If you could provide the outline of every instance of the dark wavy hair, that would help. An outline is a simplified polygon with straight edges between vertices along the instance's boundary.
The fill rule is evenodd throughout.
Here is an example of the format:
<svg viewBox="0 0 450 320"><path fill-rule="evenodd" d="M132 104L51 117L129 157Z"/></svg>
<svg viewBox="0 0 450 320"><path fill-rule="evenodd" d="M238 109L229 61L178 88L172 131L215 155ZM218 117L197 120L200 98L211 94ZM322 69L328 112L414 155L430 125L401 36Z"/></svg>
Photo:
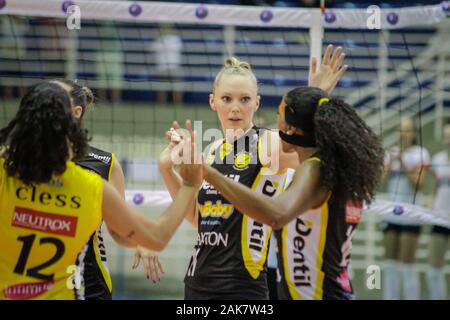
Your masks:
<svg viewBox="0 0 450 320"><path fill-rule="evenodd" d="M15 176L27 184L47 183L51 180L53 175L61 175L66 169L66 163L69 159L69 142L75 158L83 157L87 149L87 140L86 131L80 128L72 113L70 98L65 88L60 84L49 81L46 81L31 87L21 100L19 109L16 115L6 127L0 130L0 146L4 147L5 168L9 176Z"/></svg>
<svg viewBox="0 0 450 320"><path fill-rule="evenodd" d="M370 203L373 199L381 181L383 172L384 151L380 139L357 114L353 108L342 100L329 97L327 93L320 89L309 87L299 87L288 92L284 99L285 103L295 110L295 114L299 117L303 117L302 121L307 129L304 134L314 134L316 145L319 149L318 154L321 160L320 174L321 185L334 193L340 201L346 202L351 201L356 204ZM319 106L319 100L325 97L330 99Z"/></svg>

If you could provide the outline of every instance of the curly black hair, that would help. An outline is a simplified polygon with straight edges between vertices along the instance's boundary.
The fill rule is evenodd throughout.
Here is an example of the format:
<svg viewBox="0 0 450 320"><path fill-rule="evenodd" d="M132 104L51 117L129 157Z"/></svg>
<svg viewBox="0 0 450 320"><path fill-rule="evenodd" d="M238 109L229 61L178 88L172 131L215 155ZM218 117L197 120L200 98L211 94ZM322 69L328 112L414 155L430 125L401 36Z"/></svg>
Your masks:
<svg viewBox="0 0 450 320"><path fill-rule="evenodd" d="M295 109L295 114L302 119L305 135L310 134L314 135L318 150L318 155L321 160L320 175L321 185L331 191L337 198L346 203L350 201L356 204L371 203L380 184L383 172L384 150L379 138L358 115L352 107L340 99L329 97L327 93L320 89L309 87L302 87L291 90L285 97L284 102L291 108ZM324 101L319 105L319 101L323 98L329 98Z"/></svg>
<svg viewBox="0 0 450 320"><path fill-rule="evenodd" d="M75 158L83 157L87 149L87 138L86 131L80 128L76 120L72 115L70 96L64 87L59 84L46 81L33 86L29 89L22 99L17 114L6 127L0 130L0 145L5 147L4 157L5 161L4 165L8 175L17 177L26 184L49 183L53 175L61 175L66 169L66 163L69 159L69 142Z"/></svg>

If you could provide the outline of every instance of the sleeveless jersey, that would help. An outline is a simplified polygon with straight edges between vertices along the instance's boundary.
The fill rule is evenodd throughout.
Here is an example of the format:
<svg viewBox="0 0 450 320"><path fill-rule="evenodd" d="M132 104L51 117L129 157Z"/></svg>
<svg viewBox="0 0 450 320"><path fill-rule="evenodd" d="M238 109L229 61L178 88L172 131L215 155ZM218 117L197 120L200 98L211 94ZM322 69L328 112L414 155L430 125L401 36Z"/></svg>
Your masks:
<svg viewBox="0 0 450 320"><path fill-rule="evenodd" d="M60 176L54 178L49 184L26 185L17 178L8 176L4 167L4 159L0 158L0 299L84 299L83 267L89 238L101 223L102 211L102 182L100 177L84 170L69 161L65 172Z"/></svg>
<svg viewBox="0 0 450 320"><path fill-rule="evenodd" d="M86 299L112 299L112 282L108 267L106 251L103 235L104 227L104 223L94 232L89 240L88 245L85 262L85 293ZM114 154L92 147L90 147L87 156L76 163L83 168L95 173L104 179L108 181L110 180L112 169L115 159Z"/></svg>
<svg viewBox="0 0 450 320"><path fill-rule="evenodd" d="M346 206L339 204L332 193L326 202L318 208L310 210L302 214L281 229L275 232L278 245L278 268L281 276L278 283L278 295L280 299L352 299L353 291L348 272L352 239L361 216L361 209L350 205ZM286 187L291 181L294 170L289 168L286 179Z"/></svg>
<svg viewBox="0 0 450 320"><path fill-rule="evenodd" d="M205 181L199 191L197 204L198 216L198 238L185 279L186 291L193 290L197 293L195 299L268 299L267 274L266 261L269 241L271 233L271 228L255 221L239 211L211 185ZM211 152L207 160L216 169L225 176L249 187L257 192L272 196L276 195L281 189L284 179L284 175L263 175L261 171L262 167L260 160L261 141L260 137L266 129L251 128L247 133L232 144L224 142L217 148Z"/></svg>

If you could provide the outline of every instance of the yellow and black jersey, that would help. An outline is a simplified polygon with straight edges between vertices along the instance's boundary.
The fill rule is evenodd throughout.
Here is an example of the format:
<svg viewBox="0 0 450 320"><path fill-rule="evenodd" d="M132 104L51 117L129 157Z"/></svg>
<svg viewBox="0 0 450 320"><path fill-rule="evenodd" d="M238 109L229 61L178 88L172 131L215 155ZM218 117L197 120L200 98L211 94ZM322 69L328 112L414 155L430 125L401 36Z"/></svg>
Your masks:
<svg viewBox="0 0 450 320"><path fill-rule="evenodd" d="M103 222L102 225L94 232L89 240L85 261L85 270L84 274L85 284L85 296L87 300L96 299L108 300L112 299L112 282L108 267L106 249L103 234L105 226ZM95 173L104 179L108 181L110 180L115 158L114 154L90 146L87 156L76 163L83 168Z"/></svg>
<svg viewBox="0 0 450 320"><path fill-rule="evenodd" d="M278 265L280 276L278 286L278 295L280 299L352 299L353 291L348 271L351 255L352 239L361 216L362 208L341 204L330 192L329 199L318 208L312 209L302 214L281 229L275 232L278 246ZM288 169L285 186L289 185L292 179L294 170ZM306 160L309 161L321 161L316 157Z"/></svg>
<svg viewBox="0 0 450 320"><path fill-rule="evenodd" d="M8 176L4 167L4 159L0 157L0 299L84 299L84 286L83 273L87 243L91 235L101 224L102 212L102 182L100 177L80 168L72 162L67 162L67 170L60 176L54 178L49 184L26 185L17 178Z"/></svg>
<svg viewBox="0 0 450 320"><path fill-rule="evenodd" d="M197 206L198 214L198 239L185 279L186 290L185 299L268 299L268 290L266 278L266 261L271 228L257 222L238 210L210 184L205 181L199 190ZM262 167L259 154L261 149L261 136L266 129L260 129L255 127L233 143L223 143L212 151L207 160L216 169L225 176L238 182L250 187L256 191L271 196L276 195L281 189L285 175L263 175L261 171Z"/></svg>

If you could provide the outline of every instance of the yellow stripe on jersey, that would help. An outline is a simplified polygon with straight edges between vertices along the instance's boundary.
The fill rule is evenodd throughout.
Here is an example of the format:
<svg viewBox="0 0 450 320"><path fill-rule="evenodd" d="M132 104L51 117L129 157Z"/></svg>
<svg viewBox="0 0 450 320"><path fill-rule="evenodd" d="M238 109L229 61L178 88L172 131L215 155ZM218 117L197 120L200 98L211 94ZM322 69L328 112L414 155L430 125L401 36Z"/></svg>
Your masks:
<svg viewBox="0 0 450 320"><path fill-rule="evenodd" d="M99 267L109 291L112 292L112 279L107 266L106 264L107 263L102 261L100 252L99 251L99 246L101 242L99 238L97 237L102 236L103 238L102 232L103 228L103 224L95 231L94 241L93 246L94 244L94 251L97 264ZM115 157L114 153L111 153L111 159L109 171L108 176L108 182L112 181L111 180L112 173L114 164L115 164Z"/></svg>
<svg viewBox="0 0 450 320"><path fill-rule="evenodd" d="M287 284L290 295L294 300L302 300L304 299L297 290L295 285L294 284L291 279L292 279L290 275L289 268L288 256L287 247L287 242L286 240L288 232L288 225L287 225L282 228L282 245L281 243L282 249L283 266L284 270L284 277Z"/></svg>
<svg viewBox="0 0 450 320"><path fill-rule="evenodd" d="M328 223L328 214L329 216L328 203L326 202L322 205L321 210L322 219L321 223L320 238L318 248L317 262L316 263L318 272L317 276L316 289L314 296L314 300L321 300L323 297L323 290L324 272L322 271L323 261L323 255L325 246L326 238L326 234Z"/></svg>
<svg viewBox="0 0 450 320"><path fill-rule="evenodd" d="M114 163L115 165L115 156L113 152L111 155L111 161L109 171L108 177L108 181L111 181L111 179Z"/></svg>
<svg viewBox="0 0 450 320"><path fill-rule="evenodd" d="M100 269L106 284L107 285L110 292L112 292L112 279L108 269L104 262L101 259L101 255L99 251L99 247L100 239L97 237L102 236L101 232L103 227L103 223L97 230L95 235L94 238L94 244L93 242L94 247L94 251L97 264L98 265Z"/></svg>
<svg viewBox="0 0 450 320"><path fill-rule="evenodd" d="M259 161L264 165L266 164L262 161L262 139L261 135L258 139L258 143L257 148L258 148L257 152Z"/></svg>
<svg viewBox="0 0 450 320"><path fill-rule="evenodd" d="M264 267L265 262L267 258L268 249L272 230L269 226L261 224L250 218L245 213L244 212L243 215L241 237L241 245L244 264L250 275L255 279L257 279ZM252 190L259 193L263 193L262 188L266 185L267 181L271 182L273 192L272 196L275 196L281 192L286 177L284 173L280 173L271 175L264 175L262 169L261 169L256 178L252 186ZM257 242L257 246L262 246L261 252L253 255L250 250L252 245L251 240L253 238L248 239L249 231L249 227L253 224L253 228L259 228L259 232L263 233L263 239L254 239L254 242Z"/></svg>
<svg viewBox="0 0 450 320"><path fill-rule="evenodd" d="M268 230L266 233L266 236L264 240L263 250L260 257L258 261L255 262L252 257L250 252L249 245L247 238L248 227L249 220L254 221L244 214L243 219L243 223L241 235L242 251L243 256L244 264L247 270L253 279L257 279L263 269L263 267L267 257L268 247L268 243L269 243L272 230L269 227L265 226Z"/></svg>
<svg viewBox="0 0 450 320"><path fill-rule="evenodd" d="M321 159L317 157L311 157L305 160L308 161L316 161L321 162Z"/></svg>
<svg viewBox="0 0 450 320"><path fill-rule="evenodd" d="M267 244L270 237L270 232L268 232L269 236L266 240L266 245L265 245L259 261L255 262L252 257L250 251L249 244L247 238L249 217L244 214L242 222L241 241L242 253L245 267L251 276L255 279L259 278L260 273L263 269L263 267L267 253L268 246ZM255 190L259 183L262 177L261 172L259 172L251 188L253 190Z"/></svg>

